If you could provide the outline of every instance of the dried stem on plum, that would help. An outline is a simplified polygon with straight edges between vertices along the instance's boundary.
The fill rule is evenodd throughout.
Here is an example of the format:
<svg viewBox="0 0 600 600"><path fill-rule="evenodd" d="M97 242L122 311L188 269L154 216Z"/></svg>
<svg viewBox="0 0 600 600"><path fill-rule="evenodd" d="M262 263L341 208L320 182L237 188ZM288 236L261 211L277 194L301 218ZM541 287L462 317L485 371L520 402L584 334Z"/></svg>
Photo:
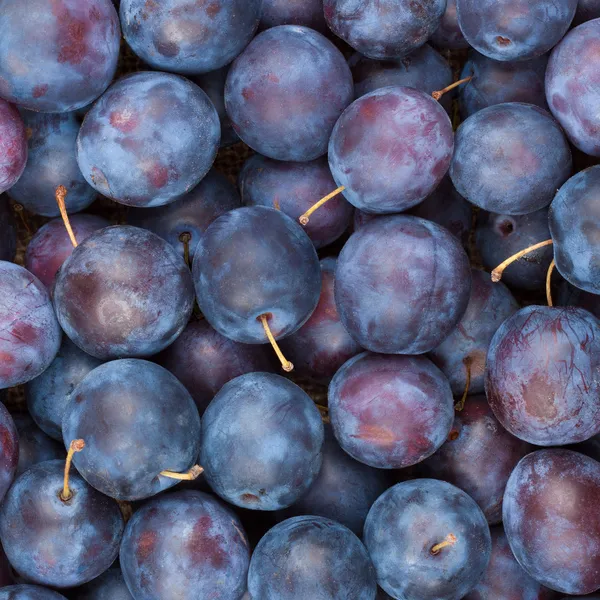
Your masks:
<svg viewBox="0 0 600 600"><path fill-rule="evenodd" d="M191 267L190 258L190 244L192 237L191 233L187 232L183 232L179 235L179 239L182 243L184 247L184 259L188 267Z"/></svg>
<svg viewBox="0 0 600 600"><path fill-rule="evenodd" d="M465 404L468 394L471 382L471 368L472 360L470 357L466 357L463 362L466 370L466 382L464 391L462 396L460 400L456 403L454 407L457 412L461 412L464 408Z"/></svg>
<svg viewBox="0 0 600 600"><path fill-rule="evenodd" d="M63 489L60 495L60 499L65 502L69 501L72 497L72 493L69 488L69 472L74 453L82 451L85 447L85 443L83 439L78 439L71 441L65 464L63 484Z"/></svg>
<svg viewBox="0 0 600 600"><path fill-rule="evenodd" d="M431 547L430 553L435 556L439 554L442 549L447 547L454 546L457 541L457 537L453 534L449 533L443 541Z"/></svg>
<svg viewBox="0 0 600 600"><path fill-rule="evenodd" d="M340 186L335 190L321 199L308 209L304 214L299 217L299 221L301 225L305 226L309 223L309 219L311 215L328 201L336 196L345 190L345 186Z"/></svg>
<svg viewBox="0 0 600 600"><path fill-rule="evenodd" d="M204 472L204 469L198 465L194 465L193 467L186 472L182 473L175 472L166 470L160 472L160 475L168 478L175 479L181 481L192 481L196 479Z"/></svg>
<svg viewBox="0 0 600 600"><path fill-rule="evenodd" d="M556 264L554 258L550 264L547 272L546 283L546 294L548 306L551 307L553 306L551 287L551 278Z"/></svg>
<svg viewBox="0 0 600 600"><path fill-rule="evenodd" d="M65 203L65 199L67 195L67 190L63 185L56 187L55 196L56 200L66 229L70 239L73 247L77 247L78 245L77 241L71 226L67 212Z"/></svg>
<svg viewBox="0 0 600 600"><path fill-rule="evenodd" d="M505 269L511 264L526 255L543 247L553 244L553 240L549 239L530 246L519 252L513 255L504 261L493 270L491 274L491 278L493 282L499 282Z"/></svg>
<svg viewBox="0 0 600 600"><path fill-rule="evenodd" d="M267 315L260 315L259 319L261 320L266 335L282 365L282 369L287 372L291 372L295 366L291 362L286 359L278 345L272 333L268 324L268 319Z"/></svg>
<svg viewBox="0 0 600 600"><path fill-rule="evenodd" d="M458 81L438 91L434 91L432 94L433 98L438 101L448 92L454 89L460 85L469 82L472 78L472 76L469 76Z"/></svg>

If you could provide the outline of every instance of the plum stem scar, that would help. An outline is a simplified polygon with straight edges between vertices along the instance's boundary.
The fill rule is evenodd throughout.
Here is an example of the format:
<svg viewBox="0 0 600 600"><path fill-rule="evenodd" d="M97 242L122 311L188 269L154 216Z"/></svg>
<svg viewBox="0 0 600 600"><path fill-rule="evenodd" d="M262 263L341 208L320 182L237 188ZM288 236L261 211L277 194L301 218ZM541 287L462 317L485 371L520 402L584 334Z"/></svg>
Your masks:
<svg viewBox="0 0 600 600"><path fill-rule="evenodd" d="M430 553L435 556L444 548L451 546L454 546L457 541L457 537L453 533L449 533L443 541L431 547Z"/></svg>

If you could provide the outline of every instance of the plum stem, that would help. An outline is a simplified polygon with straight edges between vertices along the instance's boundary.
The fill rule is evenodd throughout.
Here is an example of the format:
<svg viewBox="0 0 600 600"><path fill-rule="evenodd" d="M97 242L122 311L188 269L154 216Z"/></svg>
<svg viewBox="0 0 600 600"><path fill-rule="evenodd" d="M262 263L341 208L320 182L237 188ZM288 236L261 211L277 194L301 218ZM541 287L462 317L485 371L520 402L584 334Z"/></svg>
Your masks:
<svg viewBox="0 0 600 600"><path fill-rule="evenodd" d="M463 361L466 371L466 382L464 391L460 400L456 403L454 407L457 412L461 412L464 408L465 404L468 394L471 382L471 366L472 360L470 357L466 357Z"/></svg>
<svg viewBox="0 0 600 600"><path fill-rule="evenodd" d="M551 238L528 247L521 251L513 255L504 261L493 270L491 274L491 278L494 283L499 282L505 269L511 264L526 255L540 248L553 244L553 240Z"/></svg>
<svg viewBox="0 0 600 600"><path fill-rule="evenodd" d="M65 199L67 195L67 189L61 185L56 188L55 195L56 201L58 205L62 219L68 234L73 247L77 247L78 245L77 241L71 226L69 218L67 212L65 203Z"/></svg>
<svg viewBox="0 0 600 600"><path fill-rule="evenodd" d="M187 472L181 473L165 470L160 472L160 475L168 478L175 479L181 481L192 481L196 479L204 472L204 469L198 465L193 465Z"/></svg>
<svg viewBox="0 0 600 600"><path fill-rule="evenodd" d="M329 410L327 406L322 405L318 403L315 403L315 404L319 411L321 415L322 421L327 424L330 423Z"/></svg>
<svg viewBox="0 0 600 600"><path fill-rule="evenodd" d="M281 210L280 206L280 202L278 198L275 198L273 202L273 207L277 210Z"/></svg>
<svg viewBox="0 0 600 600"><path fill-rule="evenodd" d="M82 451L85 447L85 443L83 439L78 439L71 441L67 455L64 471L63 485L63 489L60 495L60 499L65 502L69 501L72 497L72 493L69 488L69 476L70 468L74 453Z"/></svg>
<svg viewBox="0 0 600 600"><path fill-rule="evenodd" d="M460 85L469 82L473 76L468 76L468 77L461 79L446 87L441 90L432 92L432 96L435 100L439 101L446 93L454 89Z"/></svg>
<svg viewBox="0 0 600 600"><path fill-rule="evenodd" d="M449 533L443 541L431 547L430 553L435 556L439 554L442 549L447 547L454 546L457 541L457 537L453 534Z"/></svg>
<svg viewBox="0 0 600 600"><path fill-rule="evenodd" d="M295 366L291 362L286 359L278 345L270 329L268 322L268 318L266 314L264 314L259 317L262 323L266 335L282 365L282 369L287 372L291 372Z"/></svg>
<svg viewBox="0 0 600 600"><path fill-rule="evenodd" d="M182 243L184 247L184 260L187 264L188 268L191 267L190 260L190 244L192 237L191 233L186 231L187 232L183 232L179 235L179 239Z"/></svg>
<svg viewBox="0 0 600 600"><path fill-rule="evenodd" d="M327 202L345 190L345 186L340 186L332 192L322 198L308 209L304 214L299 217L299 221L301 225L306 226L309 222L309 218L313 213Z"/></svg>
<svg viewBox="0 0 600 600"><path fill-rule="evenodd" d="M548 268L546 280L546 292L547 302L549 307L553 307L552 293L551 288L551 282L552 274L555 268L556 264L554 258L550 264Z"/></svg>

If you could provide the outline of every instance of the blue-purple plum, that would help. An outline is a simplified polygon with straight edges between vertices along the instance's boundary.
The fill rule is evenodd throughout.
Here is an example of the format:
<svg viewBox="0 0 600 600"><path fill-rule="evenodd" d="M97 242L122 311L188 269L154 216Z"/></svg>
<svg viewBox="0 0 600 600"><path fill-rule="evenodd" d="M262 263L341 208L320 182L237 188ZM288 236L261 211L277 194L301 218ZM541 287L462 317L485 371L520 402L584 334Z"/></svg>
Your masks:
<svg viewBox="0 0 600 600"><path fill-rule="evenodd" d="M446 0L364 0L360 2L353 0L323 0L324 12L327 23L334 33L364 55L373 59L400 58L424 44L440 25L446 8Z"/></svg>
<svg viewBox="0 0 600 600"><path fill-rule="evenodd" d="M444 443L450 433L454 417L453 397L448 380L428 358L416 356L394 356L363 353L347 361L334 376L329 387L328 397L329 415L335 436L343 450L355 459L370 466L383 469L393 469L404 468L418 463L430 456Z"/></svg>
<svg viewBox="0 0 600 600"><path fill-rule="evenodd" d="M35 423L27 413L17 413L13 415L13 419L18 435L18 464L16 474L17 477L36 464L50 460L60 459L64 460L66 457L66 452L63 445L54 440L45 434Z"/></svg>
<svg viewBox="0 0 600 600"><path fill-rule="evenodd" d="M600 432L600 381L597 376L600 358L600 321L585 310L573 307L561 308L530 306L519 311L503 323L494 335L488 352L485 385L488 401L500 423L512 434L526 441L541 446L563 445L584 441Z"/></svg>
<svg viewBox="0 0 600 600"><path fill-rule="evenodd" d="M462 123L456 134L455 151L450 168L450 176L458 192L470 202L488 211L499 213L519 215L530 213L549 205L559 187L571 176L572 160L570 148L563 132L550 114L538 107L528 104L511 102L488 107L475 113Z"/></svg>
<svg viewBox="0 0 600 600"><path fill-rule="evenodd" d="M512 552L520 564L536 581L553 590L568 594L587 594L600 589L600 573L598 566L600 559L600 463L579 453L562 449L545 449L531 453L520 461L509 479L504 497L503 512L504 527Z"/></svg>
<svg viewBox="0 0 600 600"><path fill-rule="evenodd" d="M121 569L116 567L107 570L101 575L90 582L76 589L73 596L73 600L134 600L125 582Z"/></svg>
<svg viewBox="0 0 600 600"><path fill-rule="evenodd" d="M13 584L14 582L14 576L12 568L0 543L0 588L4 588Z"/></svg>
<svg viewBox="0 0 600 600"><path fill-rule="evenodd" d="M63 437L66 447L73 439L85 439L86 449L74 455L73 464L88 483L103 493L119 500L137 500L147 498L176 485L176 479L161 475L161 471L186 472L196 463L200 447L200 418L192 398L182 384L165 369L153 363L136 359L125 359L107 363L94 369L77 385L64 411L63 424Z"/></svg>
<svg viewBox="0 0 600 600"><path fill-rule="evenodd" d="M238 179L243 203L248 206L265 206L279 209L296 221L321 198L332 192L337 186L333 179L326 159L322 158L303 163L275 161L257 154L245 161ZM348 229L353 213L353 208L344 198L341 193L329 200L313 214L304 229L313 242L316 248L324 247L338 239Z"/></svg>
<svg viewBox="0 0 600 600"><path fill-rule="evenodd" d="M226 383L203 414L200 463L204 469L206 479L215 493L234 505L255 510L276 510L289 507L307 491L317 476L321 467L324 432L320 414L311 398L298 386L279 375L267 373L249 373Z"/></svg>
<svg viewBox="0 0 600 600"><path fill-rule="evenodd" d="M61 341L61 331L48 292L39 279L22 267L12 263L0 261L0 329L3 333L0 337L0 388L7 388L25 383L40 375L52 362L58 351Z"/></svg>
<svg viewBox="0 0 600 600"><path fill-rule="evenodd" d="M0 510L0 537L10 562L17 572L31 582L58 588L67 588L83 584L104 572L117 557L124 527L123 517L117 503L89 486L80 475L73 471L69 478L70 499L63 500L63 476L65 464L63 460L52 460L35 465L18 477L7 494Z"/></svg>
<svg viewBox="0 0 600 600"><path fill-rule="evenodd" d="M186 74L204 73L218 69L228 64L243 50L253 37L259 23L262 0L162 0L158 2L143 0L120 0L120 15L124 38L135 53L147 63L158 70Z"/></svg>
<svg viewBox="0 0 600 600"><path fill-rule="evenodd" d="M44 587L33 585L21 584L19 585L13 585L0 589L0 600L67 600L64 596L56 592Z"/></svg>
<svg viewBox="0 0 600 600"><path fill-rule="evenodd" d="M374 569L366 549L356 535L339 523L319 516L301 516L291 518L273 527L258 544L251 558L248 576L248 587L251 597L263 600L295 600L301 598L317 598L325 600L341 600L349 597L355 600L376 600L377 587Z"/></svg>
<svg viewBox="0 0 600 600"><path fill-rule="evenodd" d="M325 154L332 129L342 112L352 102L353 88L351 72L341 52L326 38L310 28L290 25L283 25L266 30L257 36L231 66L225 88L225 106L235 131L244 142L256 151L270 158L286 161L309 161Z"/></svg>
<svg viewBox="0 0 600 600"><path fill-rule="evenodd" d="M507 287L501 283L492 283L490 274L473 268L471 295L467 308L461 320L447 338L428 355L432 361L439 367L449 380L454 395L462 395L467 383L467 371L470 371L469 393L478 394L484 392L484 374L488 349L493 336L502 323L519 309L519 305Z"/></svg>
<svg viewBox="0 0 600 600"><path fill-rule="evenodd" d="M16 107L0 98L0 194L12 187L20 178L25 168L28 156L27 140L26 131L23 121Z"/></svg>
<svg viewBox="0 0 600 600"><path fill-rule="evenodd" d="M121 546L120 561L124 578L133 597L146 600L196 600L200 598L226 600L238 600L245 590L249 559L249 547L246 535L239 520L230 509L213 497L198 491L182 491L161 496L148 503L135 513L127 525Z"/></svg>
<svg viewBox="0 0 600 600"><path fill-rule="evenodd" d="M578 25L584 22L595 19L600 18L600 0L579 0L576 13L573 22L574 25Z"/></svg>
<svg viewBox="0 0 600 600"><path fill-rule="evenodd" d="M77 160L82 173L89 184L103 195L130 206L150 207L168 204L189 191L206 175L213 163L220 143L220 124L217 112L207 95L195 84L177 75L154 72L138 72L122 78L110 87L86 115L77 139Z"/></svg>
<svg viewBox="0 0 600 600"><path fill-rule="evenodd" d="M76 156L76 142L80 127L75 113L49 114L22 111L22 115L27 132L28 156L26 167L18 181L10 190L9 194L14 201L19 203L32 213L48 217L58 217L60 213L55 197L56 188L63 185L67 190L65 205L69 214L78 212L88 207L97 198L97 192L85 180L78 166Z"/></svg>
<svg viewBox="0 0 600 600"><path fill-rule="evenodd" d="M146 230L130 226L111 226L98 231L79 244L60 269L55 283L54 302L59 322L70 339L85 352L101 359L150 356L170 345L184 329L192 312L194 299L193 284L189 269L173 247L161 238Z"/></svg>
<svg viewBox="0 0 600 600"><path fill-rule="evenodd" d="M471 287L471 274L468 258L459 241L447 230L434 223L413 216L396 215L376 218L354 233L346 243L339 256L335 274L335 297L341 321L353 338L365 349L386 354L419 354L431 351L448 336L461 319L468 305Z"/></svg>
<svg viewBox="0 0 600 600"><path fill-rule="evenodd" d="M495 60L503 61L526 60L546 53L560 41L568 30L577 8L578 0L510 0L499 2L495 0L456 0L458 24L467 42L481 53Z"/></svg>
<svg viewBox="0 0 600 600"><path fill-rule="evenodd" d="M456 0L447 0L446 8L439 26L431 36L429 40L433 45L441 49L454 50L466 49L470 47L468 42L465 39L459 26L456 5Z"/></svg>
<svg viewBox="0 0 600 600"><path fill-rule="evenodd" d="M600 296L582 290L572 285L565 280L561 280L557 288L557 292L554 298L558 306L576 306L584 309L600 319Z"/></svg>
<svg viewBox="0 0 600 600"><path fill-rule="evenodd" d="M329 32L325 19L323 5L323 0L263 0L259 29L265 29L281 25L296 25L309 27L322 33Z"/></svg>
<svg viewBox="0 0 600 600"><path fill-rule="evenodd" d="M345 186L344 197L357 208L370 213L386 213L401 212L418 204L434 191L448 170L454 147L454 137L450 120L442 106L427 93L408 87L386 87L371 92L352 103L344 112L336 124L329 143L329 164L336 184Z"/></svg>
<svg viewBox="0 0 600 600"><path fill-rule="evenodd" d="M260 317L265 315L274 337L278 339L297 331L308 319L318 304L321 285L319 262L314 246L300 225L277 209L256 206L242 208L226 213L214 221L206 231L196 249L193 264L193 277L199 306L208 322L221 334L235 341L252 344L268 343Z"/></svg>
<svg viewBox="0 0 600 600"><path fill-rule="evenodd" d="M0 502L1 502L12 483L17 470L19 459L19 438L15 423L12 417L7 410L4 404L0 403Z"/></svg>
<svg viewBox="0 0 600 600"><path fill-rule="evenodd" d="M375 502L368 515L364 532L364 541L376 570L379 585L394 598L401 600L460 600L480 581L489 563L491 551L491 536L484 514L467 494L448 483L431 479L421 479L401 483L389 489ZM444 548L436 549L437 544L448 543Z"/></svg>
<svg viewBox="0 0 600 600"><path fill-rule="evenodd" d="M15 257L17 242L17 228L13 210L8 200L8 196L0 194L0 261L6 261L11 262Z"/></svg>

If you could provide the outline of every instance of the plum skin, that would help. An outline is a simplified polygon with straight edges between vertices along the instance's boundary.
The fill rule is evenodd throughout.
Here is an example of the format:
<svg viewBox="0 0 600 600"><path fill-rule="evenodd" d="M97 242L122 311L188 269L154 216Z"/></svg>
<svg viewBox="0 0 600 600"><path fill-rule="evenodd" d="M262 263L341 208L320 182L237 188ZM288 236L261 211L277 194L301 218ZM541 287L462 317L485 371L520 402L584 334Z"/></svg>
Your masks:
<svg viewBox="0 0 600 600"><path fill-rule="evenodd" d="M447 0L446 9L439 26L430 38L430 42L435 46L442 49L465 49L470 47L469 43L466 41L458 24L456 5L456 0Z"/></svg>
<svg viewBox="0 0 600 600"><path fill-rule="evenodd" d="M23 584L18 585L10 585L1 589L0 590L0 600L67 600L64 596L47 588L35 585Z"/></svg>
<svg viewBox="0 0 600 600"><path fill-rule="evenodd" d="M0 402L0 502L2 501L14 480L18 468L20 447L19 446L19 437L14 420L4 405Z"/></svg>
<svg viewBox="0 0 600 600"><path fill-rule="evenodd" d="M50 460L60 459L65 460L66 454L64 446L46 435L35 423L28 413L17 413L13 415L13 419L17 432L19 441L18 462L16 476L17 477L36 464Z"/></svg>
<svg viewBox="0 0 600 600"><path fill-rule="evenodd" d="M14 186L22 175L27 163L28 153L26 130L22 119L16 107L0 98L0 194Z"/></svg>

